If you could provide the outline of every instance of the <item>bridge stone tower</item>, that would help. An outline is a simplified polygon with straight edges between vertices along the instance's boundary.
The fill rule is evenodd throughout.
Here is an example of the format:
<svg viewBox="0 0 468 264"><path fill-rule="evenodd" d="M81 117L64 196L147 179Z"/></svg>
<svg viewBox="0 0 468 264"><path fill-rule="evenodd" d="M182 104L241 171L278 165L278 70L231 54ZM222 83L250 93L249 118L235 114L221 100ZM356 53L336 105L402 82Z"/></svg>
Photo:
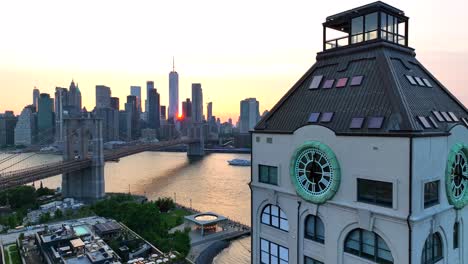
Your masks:
<svg viewBox="0 0 468 264"><path fill-rule="evenodd" d="M198 140L200 140L189 144L188 143L187 154L189 156L204 156L205 154L204 148L204 144L206 137L208 134L207 132L208 128L206 124L200 123L195 123L189 128L188 135L191 139Z"/></svg>
<svg viewBox="0 0 468 264"><path fill-rule="evenodd" d="M102 128L102 120L97 118L90 117L86 118L70 118L64 119L64 132L65 138L63 160L68 161L75 160L84 164L83 169L68 173L63 174L62 179L62 192L64 197L72 197L87 202L91 202L103 198L105 194L104 163ZM89 167L89 161L91 164Z"/></svg>

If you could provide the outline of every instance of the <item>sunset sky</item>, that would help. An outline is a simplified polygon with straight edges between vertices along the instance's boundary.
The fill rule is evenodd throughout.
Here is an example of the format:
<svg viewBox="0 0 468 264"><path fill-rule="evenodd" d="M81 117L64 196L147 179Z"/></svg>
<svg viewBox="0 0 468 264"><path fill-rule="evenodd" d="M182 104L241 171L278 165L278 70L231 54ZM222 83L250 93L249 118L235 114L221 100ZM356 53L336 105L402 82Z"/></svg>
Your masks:
<svg viewBox="0 0 468 264"><path fill-rule="evenodd" d="M315 61L315 56L322 48L322 24L327 16L371 2L362 0L298 1L260 1L248 0L226 1L215 0L131 1L20 1L3 1L0 5L0 111L14 110L17 115L25 105L32 103L32 90L35 85L43 92L53 93L56 86L68 87L72 78L78 83L82 93L84 106L91 110L95 104L95 84L111 86L113 96L121 97L121 103L130 91L130 85L141 85L143 90L146 80L154 80L161 97L161 104L168 105L168 76L174 55L179 76L179 100L191 97L191 83L196 82L202 83L205 103L213 100L213 113L224 121L231 116L235 122L239 115L239 101L248 97L256 97L260 102L260 110L270 109ZM432 0L391 0L385 2L405 11L410 18L409 26L410 46L416 49L418 59L466 105L468 101L468 31L465 27L468 1L464 0L436 1Z"/></svg>

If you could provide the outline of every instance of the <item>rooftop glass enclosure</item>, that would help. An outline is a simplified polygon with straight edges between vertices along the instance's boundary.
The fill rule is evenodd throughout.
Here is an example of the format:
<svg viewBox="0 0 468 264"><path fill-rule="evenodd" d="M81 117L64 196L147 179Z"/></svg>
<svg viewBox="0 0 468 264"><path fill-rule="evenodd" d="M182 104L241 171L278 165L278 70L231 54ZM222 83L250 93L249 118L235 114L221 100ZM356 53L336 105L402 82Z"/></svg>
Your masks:
<svg viewBox="0 0 468 264"><path fill-rule="evenodd" d="M347 11L328 17L323 25L323 51L370 41L385 41L408 47L408 17L404 16L404 12L382 2L377 2Z"/></svg>

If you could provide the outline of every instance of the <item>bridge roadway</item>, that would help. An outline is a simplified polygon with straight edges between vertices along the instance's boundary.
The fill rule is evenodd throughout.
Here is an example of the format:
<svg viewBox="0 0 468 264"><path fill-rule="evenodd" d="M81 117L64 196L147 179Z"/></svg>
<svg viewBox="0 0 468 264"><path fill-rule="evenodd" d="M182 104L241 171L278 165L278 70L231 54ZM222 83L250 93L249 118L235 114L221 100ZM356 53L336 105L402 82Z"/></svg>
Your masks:
<svg viewBox="0 0 468 264"><path fill-rule="evenodd" d="M92 165L92 160L89 158L85 159L81 159L68 161L62 161L44 164L42 165L27 167L27 168L0 173L0 191L13 187L18 186L35 181L54 176L75 171L84 169ZM131 145L104 152L104 161L111 161L128 156L147 151L152 151L175 145L194 143L198 140L190 139L179 139L175 140L163 141L156 143Z"/></svg>

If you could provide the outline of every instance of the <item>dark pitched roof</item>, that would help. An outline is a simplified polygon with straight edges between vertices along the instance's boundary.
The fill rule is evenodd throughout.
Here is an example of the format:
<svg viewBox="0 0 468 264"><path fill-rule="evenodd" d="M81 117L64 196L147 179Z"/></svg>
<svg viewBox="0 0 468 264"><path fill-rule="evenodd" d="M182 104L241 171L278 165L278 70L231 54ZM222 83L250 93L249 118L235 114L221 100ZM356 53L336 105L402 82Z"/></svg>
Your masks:
<svg viewBox="0 0 468 264"><path fill-rule="evenodd" d="M331 122L323 123L319 122L315 123L329 128L339 134L415 135L434 135L448 132L455 124L463 124L462 119L468 117L467 110L420 62L416 60L414 50L382 41L378 41L360 46L318 53L316 62L309 70L255 127L255 132L278 133L291 133L302 126L309 125L308 120L311 113L316 112L335 112ZM459 122L437 122L439 127L423 128L417 116L434 117L432 111L452 112L459 118ZM408 81L406 75L427 79L431 83L432 88L413 85ZM385 117L381 128L368 128L369 117ZM365 121L361 129L351 129L350 124L353 117L364 117ZM322 83L319 89L308 89L313 77L318 75L323 75ZM362 85L350 86L351 77L363 75ZM349 77L347 84L344 88L335 88L337 79ZM334 79L335 83L331 89L322 89L324 80Z"/></svg>

